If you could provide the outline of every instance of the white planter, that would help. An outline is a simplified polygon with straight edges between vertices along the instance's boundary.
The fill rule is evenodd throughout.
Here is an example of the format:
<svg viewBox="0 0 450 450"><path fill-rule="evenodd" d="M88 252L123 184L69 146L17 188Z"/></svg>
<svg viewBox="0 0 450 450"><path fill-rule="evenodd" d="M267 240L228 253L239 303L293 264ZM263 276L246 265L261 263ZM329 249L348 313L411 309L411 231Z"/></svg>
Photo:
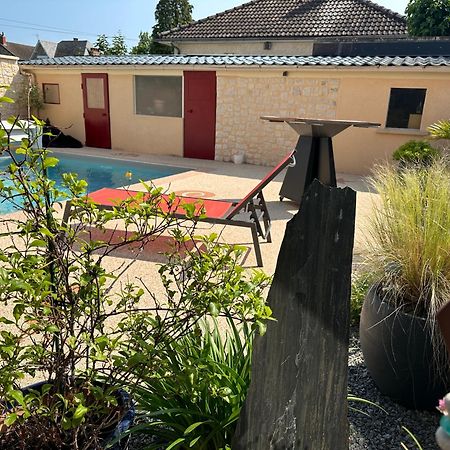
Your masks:
<svg viewBox="0 0 450 450"><path fill-rule="evenodd" d="M244 161L245 157L244 153L238 153L233 155L232 154L232 159L233 163L238 164L242 164Z"/></svg>

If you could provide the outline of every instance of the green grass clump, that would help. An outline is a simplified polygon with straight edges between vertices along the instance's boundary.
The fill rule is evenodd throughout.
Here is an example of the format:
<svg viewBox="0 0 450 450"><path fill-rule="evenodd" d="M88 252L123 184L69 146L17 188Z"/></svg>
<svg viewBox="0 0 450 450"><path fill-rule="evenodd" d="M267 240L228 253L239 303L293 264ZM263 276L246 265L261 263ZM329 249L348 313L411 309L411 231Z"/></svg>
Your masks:
<svg viewBox="0 0 450 450"><path fill-rule="evenodd" d="M371 239L369 263L390 299L397 305L408 305L408 310L428 318L430 326L434 327L436 311L450 298L450 172L449 167L444 160L438 159L426 168L415 167L399 172L394 168L386 166L377 168L373 183L381 198L381 202L375 205L370 227Z"/></svg>
<svg viewBox="0 0 450 450"><path fill-rule="evenodd" d="M250 382L251 358L253 340L255 333L249 324L245 323L238 327L230 318L221 328L216 320L210 323L202 321L197 331L189 334L177 341L172 341L164 352L162 363L156 371L143 376L143 382L138 386L136 398L140 422L131 432L144 433L152 437L152 444L146 448L150 449L171 448L181 449L226 450L231 443L241 408L244 403Z"/></svg>
<svg viewBox="0 0 450 450"><path fill-rule="evenodd" d="M373 274L363 271L357 271L352 274L351 294L350 301L350 323L353 327L359 325L362 306L366 295L368 290L373 283L374 279Z"/></svg>

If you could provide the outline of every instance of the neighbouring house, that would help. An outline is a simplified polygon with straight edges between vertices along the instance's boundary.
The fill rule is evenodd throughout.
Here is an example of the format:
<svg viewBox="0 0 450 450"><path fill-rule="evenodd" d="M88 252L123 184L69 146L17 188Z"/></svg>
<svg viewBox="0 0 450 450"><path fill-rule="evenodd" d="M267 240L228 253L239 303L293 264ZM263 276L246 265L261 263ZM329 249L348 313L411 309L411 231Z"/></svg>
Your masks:
<svg viewBox="0 0 450 450"><path fill-rule="evenodd" d="M34 48L30 59L49 58L69 56L85 56L90 55L91 49L93 48L93 44L86 40L79 40L77 37L72 40L64 40L57 43L48 41L39 40Z"/></svg>
<svg viewBox="0 0 450 450"><path fill-rule="evenodd" d="M231 9L160 34L158 42L174 46L175 53L188 54L223 54L228 53L250 55L313 55L314 44L320 42L349 40L353 41L378 39L388 40L407 37L406 21L403 16L367 0L254 0Z"/></svg>
<svg viewBox="0 0 450 450"><path fill-rule="evenodd" d="M10 42L8 42L4 33L0 33L0 97L5 95L11 98L17 98L24 89L27 83L27 77L22 75L17 61L29 59L33 50L32 46ZM1 118L6 118L14 114L26 115L26 106L19 103L3 103L0 112ZM1 86L9 86L7 88Z"/></svg>
<svg viewBox="0 0 450 450"><path fill-rule="evenodd" d="M5 34L2 32L0 35L0 55L12 56L16 57L20 60L26 60L30 59L34 49L34 47L29 45L11 42L8 42Z"/></svg>
<svg viewBox="0 0 450 450"><path fill-rule="evenodd" d="M259 120L261 115L273 115L363 120L382 123L379 129L348 129L335 138L334 145L337 171L353 173L367 173L376 161L390 157L395 149L407 140L424 138L428 124L449 116L450 94L450 57L368 56L276 56L212 55L196 56L174 55L138 55L119 57L67 57L20 62L22 70L31 74L44 93L45 107L42 114L63 130L70 128L70 134L89 146L110 148L126 152L161 154L229 161L234 154L244 153L246 161L253 164L274 164L295 145L297 134L287 126Z"/></svg>

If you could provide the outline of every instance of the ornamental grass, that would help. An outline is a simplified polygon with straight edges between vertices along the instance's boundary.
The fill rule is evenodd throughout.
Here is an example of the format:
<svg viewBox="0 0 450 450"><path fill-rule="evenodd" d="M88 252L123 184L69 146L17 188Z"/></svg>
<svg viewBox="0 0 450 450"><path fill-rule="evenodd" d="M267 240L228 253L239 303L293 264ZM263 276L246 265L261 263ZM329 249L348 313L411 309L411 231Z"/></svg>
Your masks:
<svg viewBox="0 0 450 450"><path fill-rule="evenodd" d="M370 224L369 263L380 283L384 296L398 308L410 313L425 317L435 341L440 339L435 326L435 316L438 309L450 300L450 167L448 161L442 158L435 161L428 167L410 167L402 171L390 166L381 166L376 169L372 182L380 197L380 201L374 207L374 213Z"/></svg>

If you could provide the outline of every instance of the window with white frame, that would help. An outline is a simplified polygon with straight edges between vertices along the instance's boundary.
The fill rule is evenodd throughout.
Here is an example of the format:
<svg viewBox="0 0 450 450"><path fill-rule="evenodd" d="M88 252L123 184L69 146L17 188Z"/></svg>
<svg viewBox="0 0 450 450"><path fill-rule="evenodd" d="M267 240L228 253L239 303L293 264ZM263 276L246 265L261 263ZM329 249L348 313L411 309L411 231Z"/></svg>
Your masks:
<svg viewBox="0 0 450 450"><path fill-rule="evenodd" d="M144 115L174 117L182 117L182 76L140 76L135 76L135 114Z"/></svg>
<svg viewBox="0 0 450 450"><path fill-rule="evenodd" d="M43 95L44 103L51 104L60 104L59 84L51 83L43 83Z"/></svg>
<svg viewBox="0 0 450 450"><path fill-rule="evenodd" d="M393 128L420 129L423 110L426 94L426 89L404 88L391 88L387 118L386 123L386 127Z"/></svg>

